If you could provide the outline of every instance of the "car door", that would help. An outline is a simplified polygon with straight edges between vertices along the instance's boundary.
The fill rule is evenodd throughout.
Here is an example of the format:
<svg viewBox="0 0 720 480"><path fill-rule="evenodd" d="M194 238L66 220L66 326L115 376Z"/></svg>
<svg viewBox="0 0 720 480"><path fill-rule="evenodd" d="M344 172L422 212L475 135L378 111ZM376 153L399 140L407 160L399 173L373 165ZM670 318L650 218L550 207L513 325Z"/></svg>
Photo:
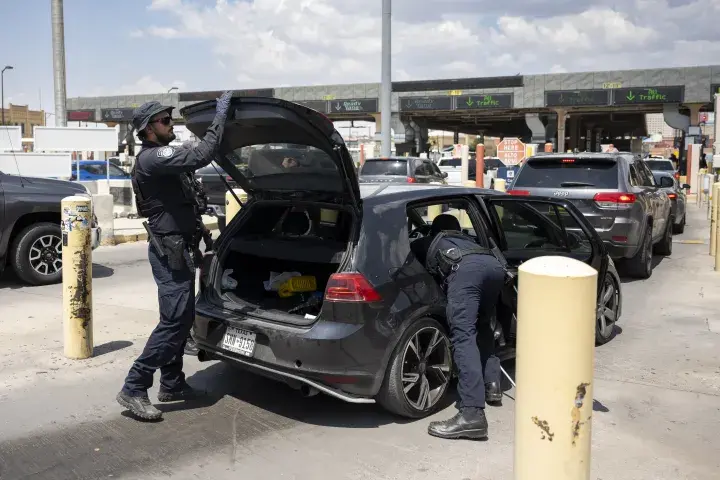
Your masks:
<svg viewBox="0 0 720 480"><path fill-rule="evenodd" d="M652 236L654 241L662 236L666 227L667 212L665 212L665 204L663 201L666 196L655 183L652 173L647 166L641 159L634 162L641 183L640 187L645 191L649 199L651 207L651 213L653 220L653 231Z"/></svg>

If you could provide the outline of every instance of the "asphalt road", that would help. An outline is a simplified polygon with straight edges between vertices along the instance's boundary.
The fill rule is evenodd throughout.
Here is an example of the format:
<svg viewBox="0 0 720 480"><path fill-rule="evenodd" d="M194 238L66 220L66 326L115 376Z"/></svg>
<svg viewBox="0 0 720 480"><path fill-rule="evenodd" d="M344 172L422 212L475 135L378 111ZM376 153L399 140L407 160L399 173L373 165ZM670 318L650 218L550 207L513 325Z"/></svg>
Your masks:
<svg viewBox="0 0 720 480"><path fill-rule="evenodd" d="M489 408L490 438L487 442L445 441L426 435L428 419L411 422L399 420L374 406L349 405L322 395L306 399L287 387L216 362L200 363L194 358L185 359L189 382L208 391L207 399L199 403L159 405L166 413L162 423L140 423L127 416L114 399L131 364L157 320L157 297L146 259L146 243L99 248L94 255L94 315L95 357L81 362L63 358L61 295L59 286L26 288L7 276L0 280L0 479L194 479L399 479L508 480L513 478L513 390L508 390L503 407ZM714 272L707 251L706 219L693 209L686 234L676 238L674 255L657 261L651 280L624 282L624 312L616 338L596 351L592 479L714 479L720 469L720 329L720 273ZM452 404L433 419L453 416Z"/></svg>

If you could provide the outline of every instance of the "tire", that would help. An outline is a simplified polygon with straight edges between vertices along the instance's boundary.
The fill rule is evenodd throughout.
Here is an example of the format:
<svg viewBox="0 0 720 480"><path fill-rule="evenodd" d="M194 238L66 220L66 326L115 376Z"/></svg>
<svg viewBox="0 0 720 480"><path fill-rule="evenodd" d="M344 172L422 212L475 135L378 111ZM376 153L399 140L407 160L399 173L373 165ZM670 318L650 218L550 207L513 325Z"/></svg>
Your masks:
<svg viewBox="0 0 720 480"><path fill-rule="evenodd" d="M393 352L381 387L376 399L381 406L392 413L404 417L416 419L426 417L432 414L442 406L452 377L453 363L450 341L443 325L435 319L424 317L413 323L403 334ZM420 346L419 352L424 352L431 343L435 345L429 357L430 361L422 362L414 354L415 344ZM411 385L406 394L404 389ZM422 395L424 391L428 391L428 395Z"/></svg>
<svg viewBox="0 0 720 480"><path fill-rule="evenodd" d="M62 278L62 258L61 254L62 236L60 225L55 223L41 222L29 226L20 232L13 243L11 254L11 263L19 279L25 283L33 286L55 284L60 282Z"/></svg>
<svg viewBox="0 0 720 480"><path fill-rule="evenodd" d="M673 241L673 230L674 218L670 217L667 222L665 232L662 239L659 243L655 245L654 252L659 255L666 256L670 256L672 253Z"/></svg>
<svg viewBox="0 0 720 480"><path fill-rule="evenodd" d="M615 325L619 319L621 307L620 303L621 299L620 294L620 288L616 281L614 276L609 272L606 272L602 291L597 309L596 322L596 345L604 345L614 338L616 332Z"/></svg>
<svg viewBox="0 0 720 480"><path fill-rule="evenodd" d="M686 215L684 215L680 224L674 226L674 233L679 234L683 234L685 229L686 221Z"/></svg>
<svg viewBox="0 0 720 480"><path fill-rule="evenodd" d="M630 259L627 263L628 270L631 275L637 278L646 279L650 278L652 274L652 238L651 227L649 224L646 228L641 247L634 257Z"/></svg>

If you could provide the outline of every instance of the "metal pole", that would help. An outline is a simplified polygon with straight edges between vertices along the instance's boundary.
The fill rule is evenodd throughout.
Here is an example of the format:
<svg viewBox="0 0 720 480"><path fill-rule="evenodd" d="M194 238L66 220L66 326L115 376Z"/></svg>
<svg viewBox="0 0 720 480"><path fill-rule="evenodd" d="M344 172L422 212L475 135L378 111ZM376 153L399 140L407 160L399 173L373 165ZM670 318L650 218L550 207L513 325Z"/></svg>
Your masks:
<svg viewBox="0 0 720 480"><path fill-rule="evenodd" d="M391 81L391 0L382 0L382 55L381 78L381 104L380 108L381 118L381 149L383 158L391 156L391 94L392 90Z"/></svg>
<svg viewBox="0 0 720 480"><path fill-rule="evenodd" d="M2 112L2 124L4 127L5 123L5 118L4 95L4 74L5 68L3 68L1 73L0 74L0 109Z"/></svg>
<svg viewBox="0 0 720 480"><path fill-rule="evenodd" d="M66 83L65 60L64 33L63 6L63 0L51 0L52 39L53 55L54 88L55 110L55 126L67 126L66 101Z"/></svg>

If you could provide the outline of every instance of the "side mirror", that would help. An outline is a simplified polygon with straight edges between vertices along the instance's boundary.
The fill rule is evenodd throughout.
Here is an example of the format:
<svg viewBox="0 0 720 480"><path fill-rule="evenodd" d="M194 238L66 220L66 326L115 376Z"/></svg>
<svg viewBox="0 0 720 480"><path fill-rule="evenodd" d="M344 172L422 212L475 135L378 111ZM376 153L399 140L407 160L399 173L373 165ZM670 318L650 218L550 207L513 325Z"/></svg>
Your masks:
<svg viewBox="0 0 720 480"><path fill-rule="evenodd" d="M448 173L446 172L442 172L442 178L446 178L448 177Z"/></svg>
<svg viewBox="0 0 720 480"><path fill-rule="evenodd" d="M670 188L674 186L674 182L672 178L664 176L660 178L660 187L663 188Z"/></svg>
<svg viewBox="0 0 720 480"><path fill-rule="evenodd" d="M682 187L683 189L687 189L687 190L691 189L691 186L688 184L683 184Z"/></svg>

